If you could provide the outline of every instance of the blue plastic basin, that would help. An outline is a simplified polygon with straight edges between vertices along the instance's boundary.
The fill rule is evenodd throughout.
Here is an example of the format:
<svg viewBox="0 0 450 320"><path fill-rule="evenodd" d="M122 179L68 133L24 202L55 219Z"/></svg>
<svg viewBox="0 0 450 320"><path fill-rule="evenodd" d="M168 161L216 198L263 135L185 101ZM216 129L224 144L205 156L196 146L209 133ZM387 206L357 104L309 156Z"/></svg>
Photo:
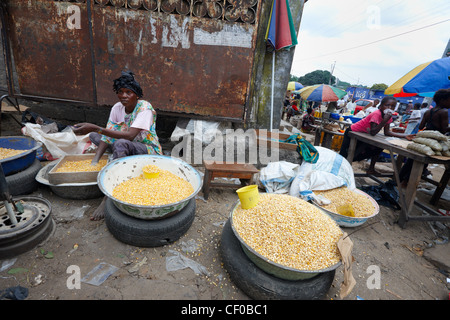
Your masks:
<svg viewBox="0 0 450 320"><path fill-rule="evenodd" d="M24 152L9 158L1 159L0 163L3 169L5 176L8 175L19 172L27 168L35 161L37 149L41 147L42 143L36 141L30 137L20 136L10 136L6 137L0 137L0 147L13 149L20 150L24 150Z"/></svg>

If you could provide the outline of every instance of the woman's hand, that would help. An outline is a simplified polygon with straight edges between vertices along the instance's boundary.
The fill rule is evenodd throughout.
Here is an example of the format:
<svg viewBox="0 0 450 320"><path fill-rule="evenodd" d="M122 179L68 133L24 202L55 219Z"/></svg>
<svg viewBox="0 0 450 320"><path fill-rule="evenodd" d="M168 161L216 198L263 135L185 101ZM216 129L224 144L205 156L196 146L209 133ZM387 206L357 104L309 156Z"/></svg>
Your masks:
<svg viewBox="0 0 450 320"><path fill-rule="evenodd" d="M416 135L414 134L409 134L411 135L406 135L405 138L410 141L414 139Z"/></svg>
<svg viewBox="0 0 450 320"><path fill-rule="evenodd" d="M88 123L78 123L80 124L75 124L72 128L74 133L77 134L82 135L87 134L91 132L99 131L101 128L98 126L94 124Z"/></svg>

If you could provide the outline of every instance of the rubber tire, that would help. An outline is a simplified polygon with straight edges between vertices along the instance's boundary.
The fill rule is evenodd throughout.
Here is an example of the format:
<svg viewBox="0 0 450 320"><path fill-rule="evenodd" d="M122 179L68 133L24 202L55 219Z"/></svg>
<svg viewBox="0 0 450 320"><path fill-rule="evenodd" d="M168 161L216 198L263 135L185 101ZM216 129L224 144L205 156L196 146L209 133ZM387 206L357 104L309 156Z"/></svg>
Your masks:
<svg viewBox="0 0 450 320"><path fill-rule="evenodd" d="M180 211L172 216L163 219L155 220L149 220L139 219L128 215L122 212L116 207L111 199L107 198L105 205L105 222L108 229L113 236L118 240L124 243L139 247L157 247L172 243L177 240L188 231L194 220L195 216L196 203L194 198L190 200L188 204Z"/></svg>
<svg viewBox="0 0 450 320"><path fill-rule="evenodd" d="M24 195L29 194L35 191L38 187L38 183L35 178L38 173L42 167L40 161L36 158L32 165L22 171L5 177L9 190L10 195L15 196L20 195Z"/></svg>
<svg viewBox="0 0 450 320"><path fill-rule="evenodd" d="M239 241L232 231L230 220L228 220L223 228L220 246L220 252L223 264L233 282L249 297L256 300L321 300L329 290L335 277L335 270L323 273L309 279L292 281L278 278L267 273L256 266L247 256L244 252Z"/></svg>
<svg viewBox="0 0 450 320"><path fill-rule="evenodd" d="M46 218L46 220L41 223L36 227L32 229L25 233L20 233L16 234L10 238L1 240L3 241L0 244L0 260L7 259L11 258L28 251L32 249L42 242L48 238L55 228L55 223L50 213Z"/></svg>

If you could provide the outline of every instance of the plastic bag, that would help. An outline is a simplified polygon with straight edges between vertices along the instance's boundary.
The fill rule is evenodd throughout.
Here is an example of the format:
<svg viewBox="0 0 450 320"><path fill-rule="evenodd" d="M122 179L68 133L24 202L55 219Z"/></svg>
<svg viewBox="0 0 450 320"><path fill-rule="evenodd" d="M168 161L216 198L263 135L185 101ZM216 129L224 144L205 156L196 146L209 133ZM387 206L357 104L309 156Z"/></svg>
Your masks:
<svg viewBox="0 0 450 320"><path fill-rule="evenodd" d="M77 136L69 126L60 132L52 133L45 133L39 124L26 123L22 130L23 134L31 137L35 140L43 143L46 148L53 158L59 158L69 154L82 154L86 144L90 142L89 134L82 136Z"/></svg>
<svg viewBox="0 0 450 320"><path fill-rule="evenodd" d="M284 161L278 162L270 162L266 167L261 169L259 178L262 184L265 188L266 192L271 193L288 193L290 189L290 185L293 180L298 173L299 165Z"/></svg>
<svg viewBox="0 0 450 320"><path fill-rule="evenodd" d="M109 276L116 272L119 268L110 264L103 262L101 262L84 277L81 280L81 282L97 286L101 285Z"/></svg>
<svg viewBox="0 0 450 320"><path fill-rule="evenodd" d="M304 162L300 167L297 175L292 182L289 192L291 196L299 197L299 196L305 200L310 200L314 198L313 190L327 190L343 186L347 186L350 190L354 190L356 188L352 166L347 160L332 150L322 147L316 147L316 148L320 155L319 159L315 164Z"/></svg>
<svg viewBox="0 0 450 320"><path fill-rule="evenodd" d="M208 276L210 274L209 273L205 267L198 263L184 256L178 252L173 250L169 250L169 254L170 253L174 255L166 258L166 270L170 272L170 271L174 271L183 269L188 268L192 269L197 275L203 274Z"/></svg>

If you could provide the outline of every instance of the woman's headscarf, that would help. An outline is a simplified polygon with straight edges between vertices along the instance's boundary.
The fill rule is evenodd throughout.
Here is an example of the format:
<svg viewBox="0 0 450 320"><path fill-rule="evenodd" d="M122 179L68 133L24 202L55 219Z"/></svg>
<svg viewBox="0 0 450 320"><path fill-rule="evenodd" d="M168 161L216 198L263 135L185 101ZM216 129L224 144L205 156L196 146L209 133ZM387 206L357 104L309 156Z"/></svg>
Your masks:
<svg viewBox="0 0 450 320"><path fill-rule="evenodd" d="M122 71L121 76L113 81L113 89L117 94L120 88L126 88L131 90L139 97L137 98L142 98L143 94L142 89L139 84L134 78L134 74L130 71Z"/></svg>

